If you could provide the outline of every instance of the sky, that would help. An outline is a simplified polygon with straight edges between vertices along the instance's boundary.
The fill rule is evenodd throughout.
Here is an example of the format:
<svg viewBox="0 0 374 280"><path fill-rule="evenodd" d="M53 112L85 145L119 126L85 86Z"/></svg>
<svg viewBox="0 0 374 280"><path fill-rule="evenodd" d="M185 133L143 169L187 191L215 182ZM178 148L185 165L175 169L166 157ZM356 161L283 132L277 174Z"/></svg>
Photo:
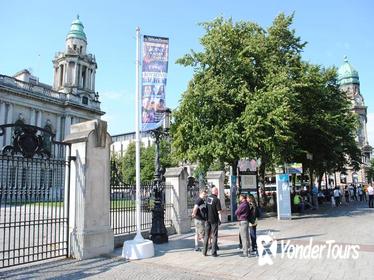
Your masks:
<svg viewBox="0 0 374 280"><path fill-rule="evenodd" d="M374 16L374 2L367 0L326 1L268 0L257 1L249 0L194 0L184 1L172 0L144 1L96 0L68 0L60 1L40 0L16 1L0 0L0 74L11 76L22 69L28 69L44 83L52 84L53 78L52 60L56 52L64 50L66 37L72 22L78 13L84 25L88 43L88 52L95 55L98 66L96 77L96 89L100 94L101 109L106 112L103 119L108 121L109 131L112 135L135 131L135 52L136 48L135 31L139 25L142 34L166 37L170 39L168 83L166 89L166 104L172 109L177 107L181 97L193 75L192 69L177 65L174 61L192 50L202 50L198 40L205 33L199 23L209 21L219 16L230 17L235 21L254 21L266 29L279 13L295 14L293 27L302 40L308 42L303 54L305 60L328 67L333 66L339 67L343 62L343 58L346 54L350 62L359 73L362 94L368 107L368 126L369 142L374 146Z"/></svg>

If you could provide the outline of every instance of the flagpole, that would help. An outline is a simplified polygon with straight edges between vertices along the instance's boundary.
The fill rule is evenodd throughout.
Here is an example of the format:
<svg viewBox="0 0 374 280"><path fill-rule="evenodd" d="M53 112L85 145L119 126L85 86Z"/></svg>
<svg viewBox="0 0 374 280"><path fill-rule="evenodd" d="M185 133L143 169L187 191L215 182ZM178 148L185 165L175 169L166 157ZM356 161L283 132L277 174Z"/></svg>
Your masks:
<svg viewBox="0 0 374 280"><path fill-rule="evenodd" d="M135 110L135 126L136 158L136 235L134 239L140 241L144 240L141 234L141 215L140 210L141 212L140 189L140 117L139 119L140 114L139 110L140 90L140 79L139 75L140 69L140 29L141 28L137 27L136 32L136 87Z"/></svg>
<svg viewBox="0 0 374 280"><path fill-rule="evenodd" d="M140 78L139 74L140 70L140 29L138 26L136 29L136 86L135 109L135 131L136 153L136 221L136 235L134 239L125 241L124 242L122 253L122 257L130 260L139 259L149 258L154 256L154 248L152 240L145 240L141 234L141 211L140 188Z"/></svg>

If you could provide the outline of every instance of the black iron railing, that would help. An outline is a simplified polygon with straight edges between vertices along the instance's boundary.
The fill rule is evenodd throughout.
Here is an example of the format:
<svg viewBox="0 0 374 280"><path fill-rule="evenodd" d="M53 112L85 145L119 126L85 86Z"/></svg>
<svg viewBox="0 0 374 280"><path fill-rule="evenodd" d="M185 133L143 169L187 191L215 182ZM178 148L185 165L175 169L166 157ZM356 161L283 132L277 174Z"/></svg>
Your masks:
<svg viewBox="0 0 374 280"><path fill-rule="evenodd" d="M0 153L0 268L68 255L68 206L64 199L68 197L69 173L70 164L68 160L70 153L70 146L66 144L52 141L48 143L48 151L42 137L30 132L44 133L47 131L31 126L16 126L4 125L0 127L1 132L7 127L15 130L12 145L4 146Z"/></svg>
<svg viewBox="0 0 374 280"><path fill-rule="evenodd" d="M111 225L115 235L132 233L136 231L136 188L135 184L122 184L117 181L118 185L112 185L110 197L111 203L110 207ZM152 211L154 204L153 183L148 183L146 184L142 183L140 188L141 206L141 230L146 230L151 228L152 224ZM165 204L165 195L163 195L163 200L165 207L165 225L170 227L171 223L170 215L171 211L171 204ZM170 191L165 190L164 194L166 193L170 193ZM166 190L171 187L166 186Z"/></svg>

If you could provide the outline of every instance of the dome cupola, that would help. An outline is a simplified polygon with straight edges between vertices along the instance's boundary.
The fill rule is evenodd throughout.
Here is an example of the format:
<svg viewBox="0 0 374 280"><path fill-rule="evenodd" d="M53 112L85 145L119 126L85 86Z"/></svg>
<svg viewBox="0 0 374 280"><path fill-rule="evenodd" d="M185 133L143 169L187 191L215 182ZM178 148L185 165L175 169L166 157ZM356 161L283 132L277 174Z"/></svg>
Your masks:
<svg viewBox="0 0 374 280"><path fill-rule="evenodd" d="M87 38L85 33L83 23L80 21L79 16L78 14L77 17L77 18L72 22L70 30L67 35L66 38L66 40L73 38L82 40L86 42L87 42Z"/></svg>
<svg viewBox="0 0 374 280"><path fill-rule="evenodd" d="M352 66L348 61L348 60L347 56L345 56L343 65L340 66L338 70L338 82L340 86L347 84L359 84L359 77L358 73Z"/></svg>

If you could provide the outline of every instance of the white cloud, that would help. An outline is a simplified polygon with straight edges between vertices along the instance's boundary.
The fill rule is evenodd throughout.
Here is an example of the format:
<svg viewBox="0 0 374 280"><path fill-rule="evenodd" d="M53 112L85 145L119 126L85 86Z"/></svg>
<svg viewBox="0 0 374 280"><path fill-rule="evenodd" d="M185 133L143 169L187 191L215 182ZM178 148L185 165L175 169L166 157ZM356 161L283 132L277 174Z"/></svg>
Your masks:
<svg viewBox="0 0 374 280"><path fill-rule="evenodd" d="M374 113L368 113L367 116L367 126L368 140L370 145L374 145Z"/></svg>

